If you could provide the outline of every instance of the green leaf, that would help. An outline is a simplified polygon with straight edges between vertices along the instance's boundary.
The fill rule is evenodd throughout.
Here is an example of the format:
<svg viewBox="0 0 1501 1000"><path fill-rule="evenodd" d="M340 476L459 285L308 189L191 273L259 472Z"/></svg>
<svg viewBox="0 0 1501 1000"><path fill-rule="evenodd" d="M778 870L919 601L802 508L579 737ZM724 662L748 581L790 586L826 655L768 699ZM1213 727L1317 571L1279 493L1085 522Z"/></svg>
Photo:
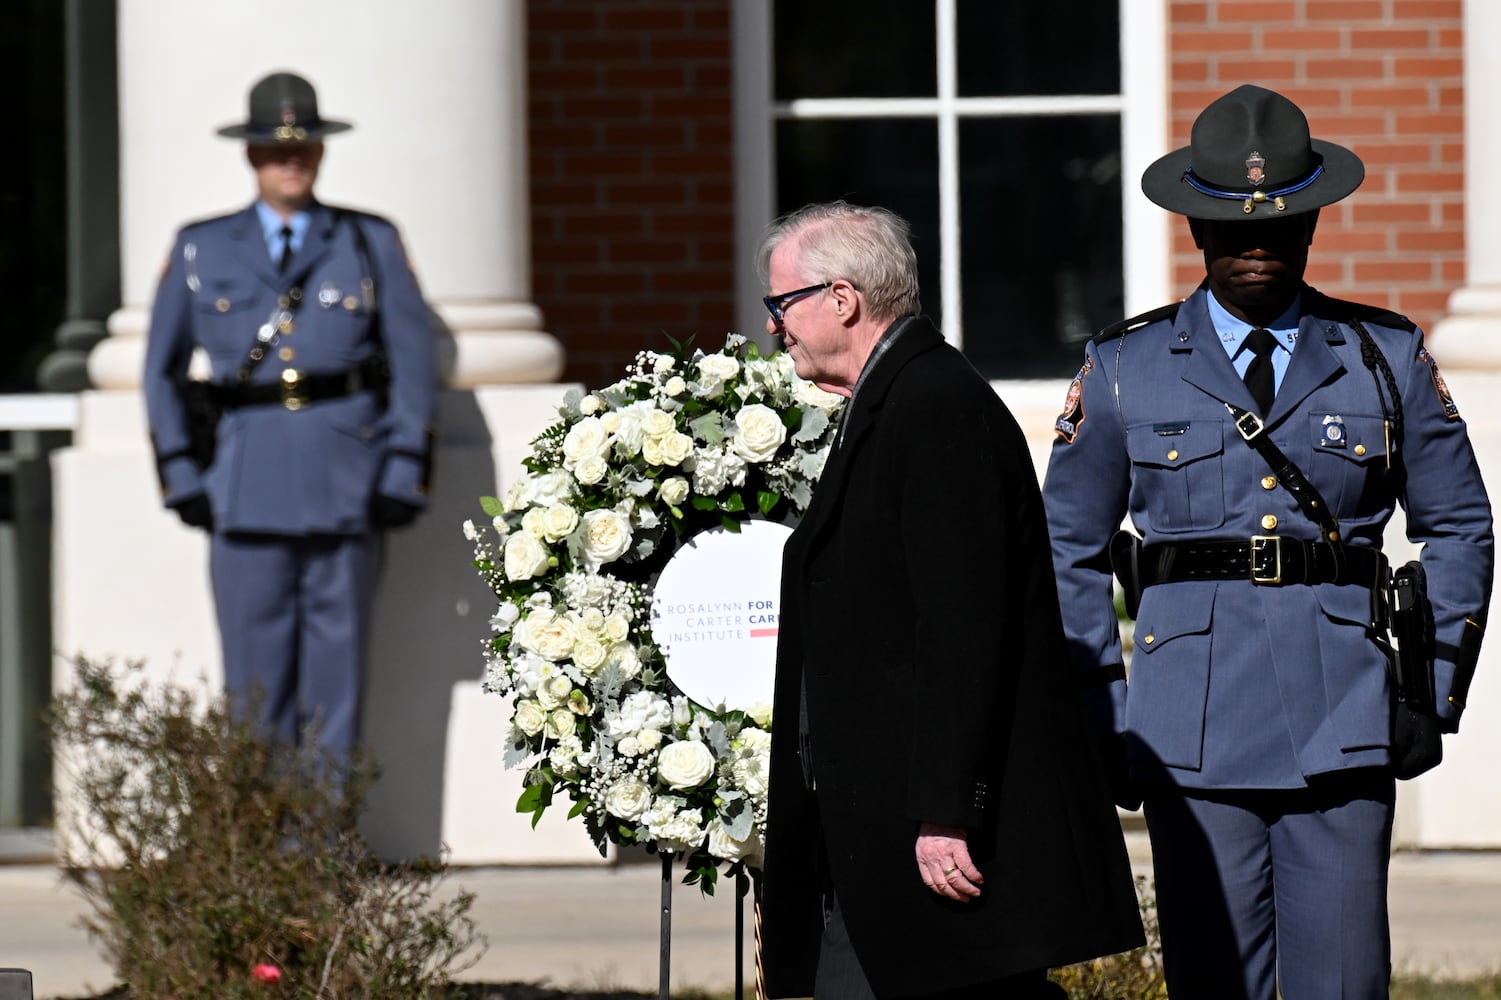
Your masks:
<svg viewBox="0 0 1501 1000"><path fill-rule="evenodd" d="M721 515L721 527L730 532L738 534L741 529L740 521L726 512Z"/></svg>
<svg viewBox="0 0 1501 1000"><path fill-rule="evenodd" d="M543 797L544 791L541 785L530 785L524 788L516 803L516 813L527 813L536 810Z"/></svg>
<svg viewBox="0 0 1501 1000"><path fill-rule="evenodd" d="M573 805L567 815L567 819L573 819L584 813L590 804L590 800L586 797L580 797Z"/></svg>
<svg viewBox="0 0 1501 1000"><path fill-rule="evenodd" d="M745 511L746 507L743 496L737 492L729 495L720 505L721 510L733 513L737 513Z"/></svg>
<svg viewBox="0 0 1501 1000"><path fill-rule="evenodd" d="M691 504L695 509L703 511L710 511L714 510L718 507L718 503L714 497L695 494L690 499Z"/></svg>
<svg viewBox="0 0 1501 1000"><path fill-rule="evenodd" d="M481 496L479 500L480 507L486 514L492 517L502 516L504 512L504 507L501 501L497 498L493 496Z"/></svg>
<svg viewBox="0 0 1501 1000"><path fill-rule="evenodd" d="M762 515L768 515L781 499L781 495L777 492L766 490L757 490L757 505L759 510Z"/></svg>

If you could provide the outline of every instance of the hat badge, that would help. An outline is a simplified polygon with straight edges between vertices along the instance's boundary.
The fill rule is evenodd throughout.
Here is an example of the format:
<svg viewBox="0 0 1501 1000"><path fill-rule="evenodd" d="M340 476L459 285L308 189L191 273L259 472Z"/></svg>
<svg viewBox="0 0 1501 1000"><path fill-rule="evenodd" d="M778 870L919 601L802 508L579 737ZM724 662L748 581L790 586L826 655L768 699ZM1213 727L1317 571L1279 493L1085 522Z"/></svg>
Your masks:
<svg viewBox="0 0 1501 1000"><path fill-rule="evenodd" d="M1266 161L1259 152L1253 151L1245 161L1247 172L1247 178L1252 185L1260 186L1265 179L1264 169Z"/></svg>
<svg viewBox="0 0 1501 1000"><path fill-rule="evenodd" d="M303 142L307 135L306 129L298 126L296 108L290 99L282 101L281 116L282 125L277 128L274 133L277 140L283 142Z"/></svg>

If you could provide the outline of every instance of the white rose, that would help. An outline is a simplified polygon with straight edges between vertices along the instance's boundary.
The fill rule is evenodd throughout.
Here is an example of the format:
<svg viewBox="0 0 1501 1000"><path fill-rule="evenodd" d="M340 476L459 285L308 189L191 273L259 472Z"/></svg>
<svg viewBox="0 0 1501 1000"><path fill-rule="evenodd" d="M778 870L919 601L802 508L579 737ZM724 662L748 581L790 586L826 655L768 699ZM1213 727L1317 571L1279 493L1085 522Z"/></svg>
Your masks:
<svg viewBox="0 0 1501 1000"><path fill-rule="evenodd" d="M641 423L644 414L641 404L633 404L624 410L614 411L602 418L608 427L613 424L611 428L612 439L624 450L627 457L633 457L640 452L645 438ZM655 410L648 402L645 407Z"/></svg>
<svg viewBox="0 0 1501 1000"><path fill-rule="evenodd" d="M671 506L679 506L685 502L689 493L689 485L686 479L680 476L674 476L663 481L659 486L658 495L661 500Z"/></svg>
<svg viewBox="0 0 1501 1000"><path fill-rule="evenodd" d="M564 704L573 688L571 680L567 677L562 675L555 675L544 681L537 691L537 701L544 709L551 711Z"/></svg>
<svg viewBox="0 0 1501 1000"><path fill-rule="evenodd" d="M663 729L671 723L671 705L666 699L650 691L638 691L625 698L605 719L605 728L610 735L620 737L635 734L645 729Z"/></svg>
<svg viewBox="0 0 1501 1000"><path fill-rule="evenodd" d="M737 358L722 354L712 354L701 358L697 364L698 371L703 375L709 378L721 381L729 380L739 374L740 366Z"/></svg>
<svg viewBox="0 0 1501 1000"><path fill-rule="evenodd" d="M601 416L600 420L603 427L609 434L613 435L617 433L624 419L620 411L610 411Z"/></svg>
<svg viewBox="0 0 1501 1000"><path fill-rule="evenodd" d="M607 648L601 643L592 639L582 639L575 644L572 654L573 661L586 676L594 676L605 663L607 655Z"/></svg>
<svg viewBox="0 0 1501 1000"><path fill-rule="evenodd" d="M537 702L529 700L525 700L518 703L514 712L513 721L517 729L529 737L535 736L541 732L547 722L547 714Z"/></svg>
<svg viewBox="0 0 1501 1000"><path fill-rule="evenodd" d="M613 642L621 642L629 635L629 621L627 617L619 613L611 615L602 622L601 630L605 638Z"/></svg>
<svg viewBox="0 0 1501 1000"><path fill-rule="evenodd" d="M661 440L661 452L664 465L675 466L679 465L694 453L694 440L688 435L679 432L675 432L664 436Z"/></svg>
<svg viewBox="0 0 1501 1000"><path fill-rule="evenodd" d="M747 713L759 726L766 727L771 724L772 716L772 703L764 701L758 701L751 705Z"/></svg>
<svg viewBox="0 0 1501 1000"><path fill-rule="evenodd" d="M674 369L676 362L672 356L658 354L654 356L653 366L654 372L661 374L668 372Z"/></svg>
<svg viewBox="0 0 1501 1000"><path fill-rule="evenodd" d="M638 652L634 646L625 642L620 642L611 646L608 652L607 664L619 670L623 678L628 681L634 679L640 673L640 662Z"/></svg>
<svg viewBox="0 0 1501 1000"><path fill-rule="evenodd" d="M508 580L517 581L529 579L545 573L549 569L550 557L548 550L536 536L524 530L513 535L506 542L504 553L504 571Z"/></svg>
<svg viewBox="0 0 1501 1000"><path fill-rule="evenodd" d="M662 410L654 408L642 416L641 423L642 432L649 438L654 437L660 437L676 429L675 421L672 415Z"/></svg>
<svg viewBox="0 0 1501 1000"><path fill-rule="evenodd" d="M825 390L810 382L800 379L793 379L793 398L799 404L805 407L813 407L827 412L837 408L846 398Z"/></svg>
<svg viewBox="0 0 1501 1000"><path fill-rule="evenodd" d="M520 616L520 609L513 603L508 601L500 604L490 622L493 632L502 633L510 630Z"/></svg>
<svg viewBox="0 0 1501 1000"><path fill-rule="evenodd" d="M729 861L735 861L754 853L759 846L754 839L743 841L733 839L721 821L717 817L708 823L708 849L710 853L719 858Z"/></svg>
<svg viewBox="0 0 1501 1000"><path fill-rule="evenodd" d="M576 633L572 623L549 609L535 611L515 628L515 640L525 649L553 662L563 660L569 656L576 642Z"/></svg>
<svg viewBox="0 0 1501 1000"><path fill-rule="evenodd" d="M608 473L609 467L607 459L601 456L589 456L580 460L574 467L573 472L578 481L584 485L594 485L603 480Z"/></svg>
<svg viewBox="0 0 1501 1000"><path fill-rule="evenodd" d="M540 539L545 536L545 529L544 522L547 510L543 507L535 506L528 509L522 517L521 526L522 530Z"/></svg>
<svg viewBox="0 0 1501 1000"><path fill-rule="evenodd" d="M601 408L603 404L598 396L592 394L581 398L579 405L579 410L582 415L589 416L598 412Z"/></svg>
<svg viewBox="0 0 1501 1000"><path fill-rule="evenodd" d="M670 397L675 397L681 395L687 388L685 380L680 376L674 375L667 380L663 387L663 392Z"/></svg>
<svg viewBox="0 0 1501 1000"><path fill-rule="evenodd" d="M753 727L745 727L738 733L734 742L737 747L755 753L769 753L771 745L771 734L765 730Z"/></svg>
<svg viewBox="0 0 1501 1000"><path fill-rule="evenodd" d="M658 777L671 788L684 790L699 786L714 772L715 762L712 751L703 743L696 741L678 741L670 744L661 750L657 758Z"/></svg>
<svg viewBox="0 0 1501 1000"><path fill-rule="evenodd" d="M632 540L632 532L629 519L612 510L599 509L588 511L583 517L582 551L584 562L592 569L618 559L628 550Z"/></svg>
<svg viewBox="0 0 1501 1000"><path fill-rule="evenodd" d="M576 463L584 458L603 455L608 447L609 433L599 419L594 417L585 417L570 428L562 441L562 450L566 465Z"/></svg>
<svg viewBox="0 0 1501 1000"><path fill-rule="evenodd" d="M567 537L579 524L579 513L571 506L562 504L546 507L541 519L542 537L550 542L557 542Z"/></svg>
<svg viewBox="0 0 1501 1000"><path fill-rule="evenodd" d="M740 409L734 418L735 430L730 448L735 454L749 462L763 462L769 460L786 439L786 428L777 412L761 404L751 404Z"/></svg>
<svg viewBox="0 0 1501 1000"><path fill-rule="evenodd" d="M574 734L576 729L575 714L565 708L560 708L549 713L544 729L547 739L560 740L566 736Z"/></svg>
<svg viewBox="0 0 1501 1000"><path fill-rule="evenodd" d="M531 502L531 477L524 477L510 485L506 491L505 502L505 510L510 511L521 510Z"/></svg>
<svg viewBox="0 0 1501 1000"><path fill-rule="evenodd" d="M531 483L531 498L534 503L544 507L564 501L569 497L572 491L573 478L568 471L556 470L534 478Z"/></svg>
<svg viewBox="0 0 1501 1000"><path fill-rule="evenodd" d="M651 790L645 783L636 777L626 777L612 783L605 793L604 803L606 809L610 814L627 821L633 821L639 818L651 804Z"/></svg>

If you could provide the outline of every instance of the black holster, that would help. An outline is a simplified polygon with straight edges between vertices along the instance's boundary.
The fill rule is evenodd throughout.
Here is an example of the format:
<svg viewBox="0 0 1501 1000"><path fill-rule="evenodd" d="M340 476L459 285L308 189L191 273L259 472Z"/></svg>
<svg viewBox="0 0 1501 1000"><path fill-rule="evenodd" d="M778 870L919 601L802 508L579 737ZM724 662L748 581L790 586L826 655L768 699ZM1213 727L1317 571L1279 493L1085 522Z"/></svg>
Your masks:
<svg viewBox="0 0 1501 1000"><path fill-rule="evenodd" d="M1131 620L1136 620L1143 589L1143 579L1140 567L1142 552L1142 539L1126 529L1121 529L1112 536L1107 549L1110 563L1115 576L1122 587L1126 614Z"/></svg>
<svg viewBox="0 0 1501 1000"><path fill-rule="evenodd" d="M1419 562L1413 561L1393 570L1388 592L1392 638L1395 648L1391 661L1393 668L1393 684L1397 699L1413 711L1431 715L1436 713L1434 668L1435 630L1432 609L1428 596L1425 571Z"/></svg>

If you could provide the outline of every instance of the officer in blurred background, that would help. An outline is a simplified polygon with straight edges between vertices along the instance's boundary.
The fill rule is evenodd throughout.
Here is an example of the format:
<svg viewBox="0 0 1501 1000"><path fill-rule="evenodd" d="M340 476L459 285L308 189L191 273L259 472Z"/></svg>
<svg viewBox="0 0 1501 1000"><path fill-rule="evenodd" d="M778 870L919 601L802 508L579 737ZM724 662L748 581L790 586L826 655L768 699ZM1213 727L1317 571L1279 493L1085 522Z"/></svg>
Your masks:
<svg viewBox="0 0 1501 1000"><path fill-rule="evenodd" d="M148 417L164 503L186 523L211 532L211 575L222 645L226 690L234 702L260 698L259 719L269 737L298 743L311 723L335 761L344 760L356 742L372 600L380 562L382 530L407 525L426 504L436 389L430 316L394 225L379 216L320 203L313 194L327 136L351 127L320 116L314 87L298 75L277 71L253 85L246 122L221 128L219 135L243 140L259 193L253 204L233 213L189 224L179 232L152 308L144 380ZM186 379L191 358L201 348L213 369L207 385Z"/></svg>

